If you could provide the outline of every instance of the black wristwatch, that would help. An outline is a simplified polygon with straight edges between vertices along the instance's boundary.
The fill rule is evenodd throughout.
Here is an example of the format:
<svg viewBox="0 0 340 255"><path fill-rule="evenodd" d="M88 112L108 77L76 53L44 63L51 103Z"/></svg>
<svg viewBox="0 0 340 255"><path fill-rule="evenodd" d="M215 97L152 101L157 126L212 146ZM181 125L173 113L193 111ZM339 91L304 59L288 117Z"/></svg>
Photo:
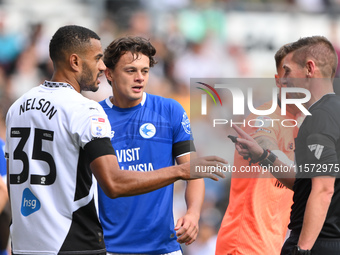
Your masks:
<svg viewBox="0 0 340 255"><path fill-rule="evenodd" d="M296 245L293 250L292 255L309 255L313 254L311 252L311 250L305 250L301 249L298 245Z"/></svg>

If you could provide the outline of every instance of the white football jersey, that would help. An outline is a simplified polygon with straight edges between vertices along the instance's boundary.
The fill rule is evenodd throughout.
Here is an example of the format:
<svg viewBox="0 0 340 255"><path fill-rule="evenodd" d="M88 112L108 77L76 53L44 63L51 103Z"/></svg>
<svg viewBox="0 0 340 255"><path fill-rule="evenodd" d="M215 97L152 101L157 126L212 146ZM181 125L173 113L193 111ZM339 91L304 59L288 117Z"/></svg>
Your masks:
<svg viewBox="0 0 340 255"><path fill-rule="evenodd" d="M102 155L111 154L113 150L109 140L111 129L106 114L98 103L83 96L66 83L55 83L45 81L45 83L32 89L17 100L9 109L6 119L7 128L6 139L6 156L9 160L9 172L10 198L12 210L12 223L11 228L12 249L14 254L96 254L105 253L102 230L94 207L92 173L89 168L89 163L95 158Z"/></svg>

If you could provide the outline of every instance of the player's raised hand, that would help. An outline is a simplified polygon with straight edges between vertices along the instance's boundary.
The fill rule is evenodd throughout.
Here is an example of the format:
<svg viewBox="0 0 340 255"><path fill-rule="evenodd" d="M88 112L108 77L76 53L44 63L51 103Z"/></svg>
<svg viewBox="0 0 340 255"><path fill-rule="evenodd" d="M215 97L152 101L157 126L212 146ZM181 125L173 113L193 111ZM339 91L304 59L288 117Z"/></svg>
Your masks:
<svg viewBox="0 0 340 255"><path fill-rule="evenodd" d="M225 159L215 156L208 156L204 157L201 157L190 160L191 161L184 164L181 164L183 173L182 178L182 179L186 180L202 178L209 178L218 181L218 177L225 178L225 176L223 173L223 167L228 163Z"/></svg>
<svg viewBox="0 0 340 255"><path fill-rule="evenodd" d="M239 127L235 125L232 125L233 129L237 132L239 136L236 140L235 145L236 149L241 156L245 157L249 157L253 159L254 160L258 159L263 153L263 148L249 135Z"/></svg>

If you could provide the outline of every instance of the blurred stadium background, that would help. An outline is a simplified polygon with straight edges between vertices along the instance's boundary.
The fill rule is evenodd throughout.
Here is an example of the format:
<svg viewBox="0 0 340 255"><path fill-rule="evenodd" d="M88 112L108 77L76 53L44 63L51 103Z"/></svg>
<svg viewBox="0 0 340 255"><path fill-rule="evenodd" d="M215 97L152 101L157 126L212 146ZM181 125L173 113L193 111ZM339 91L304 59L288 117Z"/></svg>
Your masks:
<svg viewBox="0 0 340 255"><path fill-rule="evenodd" d="M272 78L275 72L274 53L281 45L305 36L316 35L324 35L333 43L336 49L340 52L340 25L339 20L340 0L0 0L0 137L5 139L5 129L4 118L10 104L26 91L51 77L52 68L48 53L49 40L58 27L70 24L82 25L96 31L102 39L103 49L115 38L121 35L140 35L150 39L156 48L158 64L151 70L148 92L176 99L190 112L190 78L198 77L249 78ZM206 181L206 197L202 212L200 231L198 239L194 244L183 248L185 255L214 255L215 238L221 220L228 204L228 194L230 179L218 182ZM177 183L175 194L175 210L176 220L185 210L183 195L183 183ZM108 97L112 92L104 78L101 87L98 93L87 92L83 95L98 101ZM194 133L194 137L199 137L205 133L200 133ZM229 153L226 157L231 160L233 155Z"/></svg>

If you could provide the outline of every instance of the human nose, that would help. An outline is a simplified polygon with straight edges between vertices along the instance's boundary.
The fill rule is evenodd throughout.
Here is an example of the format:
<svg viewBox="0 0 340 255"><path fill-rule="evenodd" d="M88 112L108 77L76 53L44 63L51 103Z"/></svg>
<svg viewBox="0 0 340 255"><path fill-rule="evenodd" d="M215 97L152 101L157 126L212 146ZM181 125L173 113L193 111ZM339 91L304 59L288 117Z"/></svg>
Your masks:
<svg viewBox="0 0 340 255"><path fill-rule="evenodd" d="M137 71L136 74L135 80L139 82L143 82L144 81L144 77L142 72L141 71Z"/></svg>
<svg viewBox="0 0 340 255"><path fill-rule="evenodd" d="M101 71L105 71L106 69L106 65L104 63L102 59L100 60L99 69Z"/></svg>

